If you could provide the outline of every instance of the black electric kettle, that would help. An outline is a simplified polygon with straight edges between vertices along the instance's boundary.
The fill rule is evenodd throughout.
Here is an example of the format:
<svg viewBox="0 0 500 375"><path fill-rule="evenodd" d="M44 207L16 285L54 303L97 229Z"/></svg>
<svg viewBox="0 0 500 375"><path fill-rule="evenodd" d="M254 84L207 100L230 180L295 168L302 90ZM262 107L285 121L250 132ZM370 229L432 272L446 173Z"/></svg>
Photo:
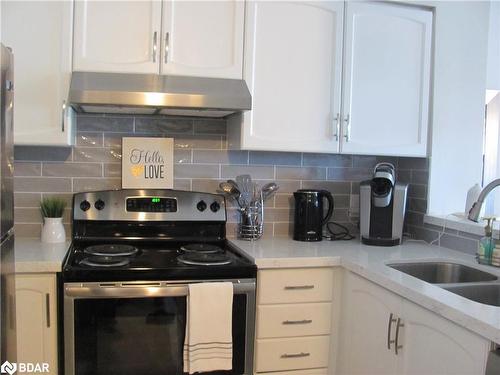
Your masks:
<svg viewBox="0 0 500 375"><path fill-rule="evenodd" d="M334 207L333 197L329 191L323 190L313 190L303 189L294 192L295 204L294 234L292 239L299 241L321 241L323 236L322 232L322 228L330 219L332 215ZM328 202L328 209L326 215L324 215L324 208L323 204L325 197Z"/></svg>

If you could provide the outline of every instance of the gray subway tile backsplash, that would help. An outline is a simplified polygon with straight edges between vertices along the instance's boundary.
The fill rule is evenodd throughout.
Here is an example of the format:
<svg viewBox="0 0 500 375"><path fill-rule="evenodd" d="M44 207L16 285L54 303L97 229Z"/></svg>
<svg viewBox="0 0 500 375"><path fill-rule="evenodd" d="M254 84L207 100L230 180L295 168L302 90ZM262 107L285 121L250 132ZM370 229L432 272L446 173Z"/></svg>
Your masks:
<svg viewBox="0 0 500 375"><path fill-rule="evenodd" d="M216 192L220 181L242 174L249 174L262 184L274 179L280 187L278 194L266 203L265 226L265 236L290 234L293 227L294 202L292 193L299 189L327 189L334 195L335 205L334 219L352 227L357 219L359 208L359 181L371 177L373 165L381 161L390 161L398 168L400 179L411 183L409 196L407 230L418 238L433 239L438 231L424 227L420 222L426 206L428 167L428 160L424 158L400 158L330 154L227 150L226 121L219 119L189 118L166 116L98 115L78 115L75 146L71 148L37 147L25 146L15 147L15 180L16 232L18 236L39 236L41 223L38 206L41 198L50 195L58 195L64 198L70 207L72 192L121 188L121 146L123 137L160 137L165 136L174 138L174 189ZM235 202L228 202L229 213L228 236L235 233L237 217ZM69 210L64 220L69 225Z"/></svg>
<svg viewBox="0 0 500 375"><path fill-rule="evenodd" d="M103 133L97 132L80 132L82 133L77 133L75 143L77 146L92 147L102 147L103 145Z"/></svg>
<svg viewBox="0 0 500 375"><path fill-rule="evenodd" d="M135 132L138 133L170 134L193 134L193 120L187 119L178 118L160 117L135 117Z"/></svg>
<svg viewBox="0 0 500 375"><path fill-rule="evenodd" d="M300 153L280 152L254 151L250 151L249 156L249 163L257 165L270 165L293 166L300 166L302 162L302 156Z"/></svg>
<svg viewBox="0 0 500 375"><path fill-rule="evenodd" d="M314 167L287 167L277 166L276 169L276 178L280 179L301 180L326 180L326 168Z"/></svg>
<svg viewBox="0 0 500 375"><path fill-rule="evenodd" d="M41 176L41 172L42 166L41 162L18 162L20 163L16 163L14 171L14 176Z"/></svg>
<svg viewBox="0 0 500 375"><path fill-rule="evenodd" d="M200 163L223 164L240 164L238 165L248 164L248 151L226 150L193 150L193 163Z"/></svg>
<svg viewBox="0 0 500 375"><path fill-rule="evenodd" d="M64 178L42 177L14 177L14 191L17 192L72 192L72 182L71 178Z"/></svg>
<svg viewBox="0 0 500 375"><path fill-rule="evenodd" d="M352 156L350 155L331 154L309 153L303 153L303 166L320 167L352 167Z"/></svg>
<svg viewBox="0 0 500 375"><path fill-rule="evenodd" d="M79 115L77 121L77 131L80 132L133 132L134 124L134 117L116 116L90 115Z"/></svg>
<svg viewBox="0 0 500 375"><path fill-rule="evenodd" d="M215 134L226 135L226 121L222 119L194 119L194 134Z"/></svg>
<svg viewBox="0 0 500 375"><path fill-rule="evenodd" d="M103 177L102 163L53 163L49 162L47 163L43 163L42 170L42 175L52 177Z"/></svg>

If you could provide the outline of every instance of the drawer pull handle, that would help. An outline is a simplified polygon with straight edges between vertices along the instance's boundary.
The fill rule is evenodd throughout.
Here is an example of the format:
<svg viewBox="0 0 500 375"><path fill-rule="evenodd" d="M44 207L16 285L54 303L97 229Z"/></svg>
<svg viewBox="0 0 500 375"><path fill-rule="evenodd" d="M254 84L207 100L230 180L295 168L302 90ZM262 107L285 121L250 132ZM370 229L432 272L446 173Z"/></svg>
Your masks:
<svg viewBox="0 0 500 375"><path fill-rule="evenodd" d="M46 324L49 329L51 325L50 306L50 294L48 293L46 293Z"/></svg>
<svg viewBox="0 0 500 375"><path fill-rule="evenodd" d="M287 359L288 358L298 358L311 356L309 352L302 352L300 353L296 353L288 354L286 353L281 355L281 358Z"/></svg>
<svg viewBox="0 0 500 375"><path fill-rule="evenodd" d="M295 325L304 324L308 324L312 323L312 320L308 319L303 319L305 320L286 320L281 323L284 325Z"/></svg>
<svg viewBox="0 0 500 375"><path fill-rule="evenodd" d="M396 318L394 318L394 314L392 313L390 313L388 324L388 328L387 345L387 349L390 350L391 350L391 344L394 344L395 342L396 341L391 338L391 330L392 324L396 322Z"/></svg>
<svg viewBox="0 0 500 375"><path fill-rule="evenodd" d="M299 290L314 289L314 285L298 285L296 286L285 286L284 289L287 290Z"/></svg>
<svg viewBox="0 0 500 375"><path fill-rule="evenodd" d="M397 320L396 326L396 330L395 347L394 345L395 350L395 354L397 355L399 354L399 350L400 350L404 347L401 345L399 345L399 338L400 328L405 326L404 325L399 317Z"/></svg>

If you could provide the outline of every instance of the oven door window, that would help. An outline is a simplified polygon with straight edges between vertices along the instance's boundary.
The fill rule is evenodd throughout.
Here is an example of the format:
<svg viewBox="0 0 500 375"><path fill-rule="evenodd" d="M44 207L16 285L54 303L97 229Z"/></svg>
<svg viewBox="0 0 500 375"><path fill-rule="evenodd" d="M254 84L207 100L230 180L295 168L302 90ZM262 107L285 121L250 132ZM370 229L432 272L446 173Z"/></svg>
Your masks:
<svg viewBox="0 0 500 375"><path fill-rule="evenodd" d="M75 359L75 375L135 375L139 374L158 375L168 375L183 374L183 348L186 319L186 297L169 297L167 298L125 298L103 299L78 299L74 301ZM234 295L233 306L233 371L210 372L210 374L244 374L246 313L246 294ZM207 315L207 325L214 318Z"/></svg>

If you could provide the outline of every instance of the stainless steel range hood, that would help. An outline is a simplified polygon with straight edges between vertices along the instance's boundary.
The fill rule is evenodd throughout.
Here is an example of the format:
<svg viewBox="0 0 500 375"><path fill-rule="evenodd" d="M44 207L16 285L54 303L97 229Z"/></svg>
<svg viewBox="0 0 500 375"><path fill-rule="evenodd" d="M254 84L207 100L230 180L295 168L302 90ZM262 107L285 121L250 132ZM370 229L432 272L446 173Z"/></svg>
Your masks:
<svg viewBox="0 0 500 375"><path fill-rule="evenodd" d="M153 74L98 73L94 72L74 72L72 76L68 100L69 104L79 113L163 114L203 117L224 117L233 113L251 110L251 95L244 80L175 76L165 76Z"/></svg>

